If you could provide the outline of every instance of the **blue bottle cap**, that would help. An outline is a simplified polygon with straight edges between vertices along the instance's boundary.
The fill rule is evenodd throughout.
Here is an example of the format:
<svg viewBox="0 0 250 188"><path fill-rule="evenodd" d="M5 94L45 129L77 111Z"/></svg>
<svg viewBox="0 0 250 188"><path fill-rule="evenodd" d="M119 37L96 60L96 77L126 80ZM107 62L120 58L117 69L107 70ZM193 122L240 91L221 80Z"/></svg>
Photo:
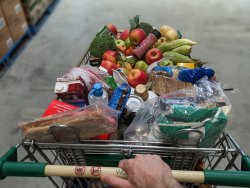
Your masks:
<svg viewBox="0 0 250 188"><path fill-rule="evenodd" d="M94 91L90 92L95 96L98 97L103 95L102 84L100 83L95 83L92 89Z"/></svg>

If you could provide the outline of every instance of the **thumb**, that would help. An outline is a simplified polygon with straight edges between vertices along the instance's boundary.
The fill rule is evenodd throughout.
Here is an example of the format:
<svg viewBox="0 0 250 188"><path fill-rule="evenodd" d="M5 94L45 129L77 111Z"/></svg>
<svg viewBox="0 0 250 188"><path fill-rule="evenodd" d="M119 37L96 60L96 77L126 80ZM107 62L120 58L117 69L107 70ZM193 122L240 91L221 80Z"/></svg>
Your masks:
<svg viewBox="0 0 250 188"><path fill-rule="evenodd" d="M106 183L107 184L113 188L132 188L132 187L129 181L125 179L120 178L112 175L102 175L100 178L102 182Z"/></svg>

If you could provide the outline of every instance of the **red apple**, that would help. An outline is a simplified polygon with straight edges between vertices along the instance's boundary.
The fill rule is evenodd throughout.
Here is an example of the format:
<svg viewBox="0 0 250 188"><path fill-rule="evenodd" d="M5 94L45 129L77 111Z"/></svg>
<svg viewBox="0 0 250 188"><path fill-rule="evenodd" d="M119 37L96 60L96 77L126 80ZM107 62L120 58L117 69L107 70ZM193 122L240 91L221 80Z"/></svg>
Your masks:
<svg viewBox="0 0 250 188"><path fill-rule="evenodd" d="M110 31L115 35L117 35L117 30L116 26L110 23L106 25L109 30Z"/></svg>
<svg viewBox="0 0 250 188"><path fill-rule="evenodd" d="M140 28L135 28L137 29L132 30L129 35L130 40L131 44L131 45L136 46L140 44L146 37L146 34L144 30Z"/></svg>
<svg viewBox="0 0 250 188"><path fill-rule="evenodd" d="M146 84L148 79L148 78L147 74L143 71L139 69L133 69L128 73L127 78L128 76L128 82L131 86L135 88L137 85L142 84Z"/></svg>
<svg viewBox="0 0 250 188"><path fill-rule="evenodd" d="M151 49L146 53L145 58L146 61L149 65L152 64L152 63L157 61L163 58L163 54L160 50L156 48L153 48Z"/></svg>
<svg viewBox="0 0 250 188"><path fill-rule="evenodd" d="M111 76L113 73L113 69L117 69L117 65L116 64L109 60L102 60L100 67L102 67L107 70L107 71Z"/></svg>
<svg viewBox="0 0 250 188"><path fill-rule="evenodd" d="M116 51L109 50L105 52L102 57L102 60L108 60L113 62L116 63L116 58L117 54Z"/></svg>
<svg viewBox="0 0 250 188"><path fill-rule="evenodd" d="M124 41L129 37L129 35L130 31L127 29L125 29L120 35L120 39Z"/></svg>

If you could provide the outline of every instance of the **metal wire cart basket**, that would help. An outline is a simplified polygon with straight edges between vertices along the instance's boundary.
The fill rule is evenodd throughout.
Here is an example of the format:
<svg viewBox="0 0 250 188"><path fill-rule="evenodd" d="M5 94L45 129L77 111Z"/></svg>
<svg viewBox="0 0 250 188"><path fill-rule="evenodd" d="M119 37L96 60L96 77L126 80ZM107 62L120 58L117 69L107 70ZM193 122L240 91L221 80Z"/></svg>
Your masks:
<svg viewBox="0 0 250 188"><path fill-rule="evenodd" d="M79 188L108 187L100 182L98 178L101 174L107 172L125 178L126 174L123 170L117 167L120 160L125 159L132 158L139 154L157 154L172 168L174 177L188 187L198 187L202 184L234 186L245 187L250 187L250 157L246 156L231 136L227 133L223 132L213 146L209 148L201 148L194 146L181 146L174 142L170 143L111 140L104 141L98 140L79 140L77 137L78 142L66 143L57 142L51 143L43 143L30 140L24 138L18 146L10 148L10 150L0 158L0 180L8 176L48 177L55 187ZM79 62L79 66L85 64L91 64L89 51L88 49ZM22 148L25 150L25 156L18 158L16 152ZM98 34L109 33L105 27ZM196 130L186 130L190 132Z"/></svg>

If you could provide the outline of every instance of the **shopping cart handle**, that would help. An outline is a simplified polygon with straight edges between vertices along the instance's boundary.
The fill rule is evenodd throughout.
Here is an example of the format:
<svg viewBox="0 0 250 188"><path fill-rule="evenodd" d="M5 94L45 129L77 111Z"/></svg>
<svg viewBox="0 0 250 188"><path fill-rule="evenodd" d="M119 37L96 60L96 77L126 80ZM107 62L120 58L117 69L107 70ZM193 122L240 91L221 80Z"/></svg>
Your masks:
<svg viewBox="0 0 250 188"><path fill-rule="evenodd" d="M11 147L0 159L0 180L4 179L7 176L14 176L33 177L43 177L46 175L44 174L45 166L48 164L44 163L24 162L17 162L17 148L15 147Z"/></svg>
<svg viewBox="0 0 250 188"><path fill-rule="evenodd" d="M250 187L250 172L246 171L232 171L214 170L205 170L204 173L205 178L204 180L204 184L215 185L227 186L246 187Z"/></svg>
<svg viewBox="0 0 250 188"><path fill-rule="evenodd" d="M79 166L57 165L49 165L45 163L25 162L17 162L17 148L11 147L9 151L0 158L0 179L3 179L8 176L14 176L35 177L56 176L67 177L94 178L98 178L102 175L107 174L113 175L122 178L127 178L127 173L120 168L110 167ZM231 186L244 187L250 187L250 171L230 171L216 170L194 171L190 171L172 170L173 175L177 181L181 182L196 183L203 183L213 185ZM249 162L249 158L250 157L246 158L246 162ZM250 163L246 163L249 165Z"/></svg>
<svg viewBox="0 0 250 188"><path fill-rule="evenodd" d="M243 155L245 156L242 156L241 166L241 170L244 171L250 171L250 157L247 155Z"/></svg>
<svg viewBox="0 0 250 188"><path fill-rule="evenodd" d="M0 158L0 180L4 179L5 178L4 174L2 170L4 165L6 161L17 161L17 149L16 147L12 147L1 157Z"/></svg>

